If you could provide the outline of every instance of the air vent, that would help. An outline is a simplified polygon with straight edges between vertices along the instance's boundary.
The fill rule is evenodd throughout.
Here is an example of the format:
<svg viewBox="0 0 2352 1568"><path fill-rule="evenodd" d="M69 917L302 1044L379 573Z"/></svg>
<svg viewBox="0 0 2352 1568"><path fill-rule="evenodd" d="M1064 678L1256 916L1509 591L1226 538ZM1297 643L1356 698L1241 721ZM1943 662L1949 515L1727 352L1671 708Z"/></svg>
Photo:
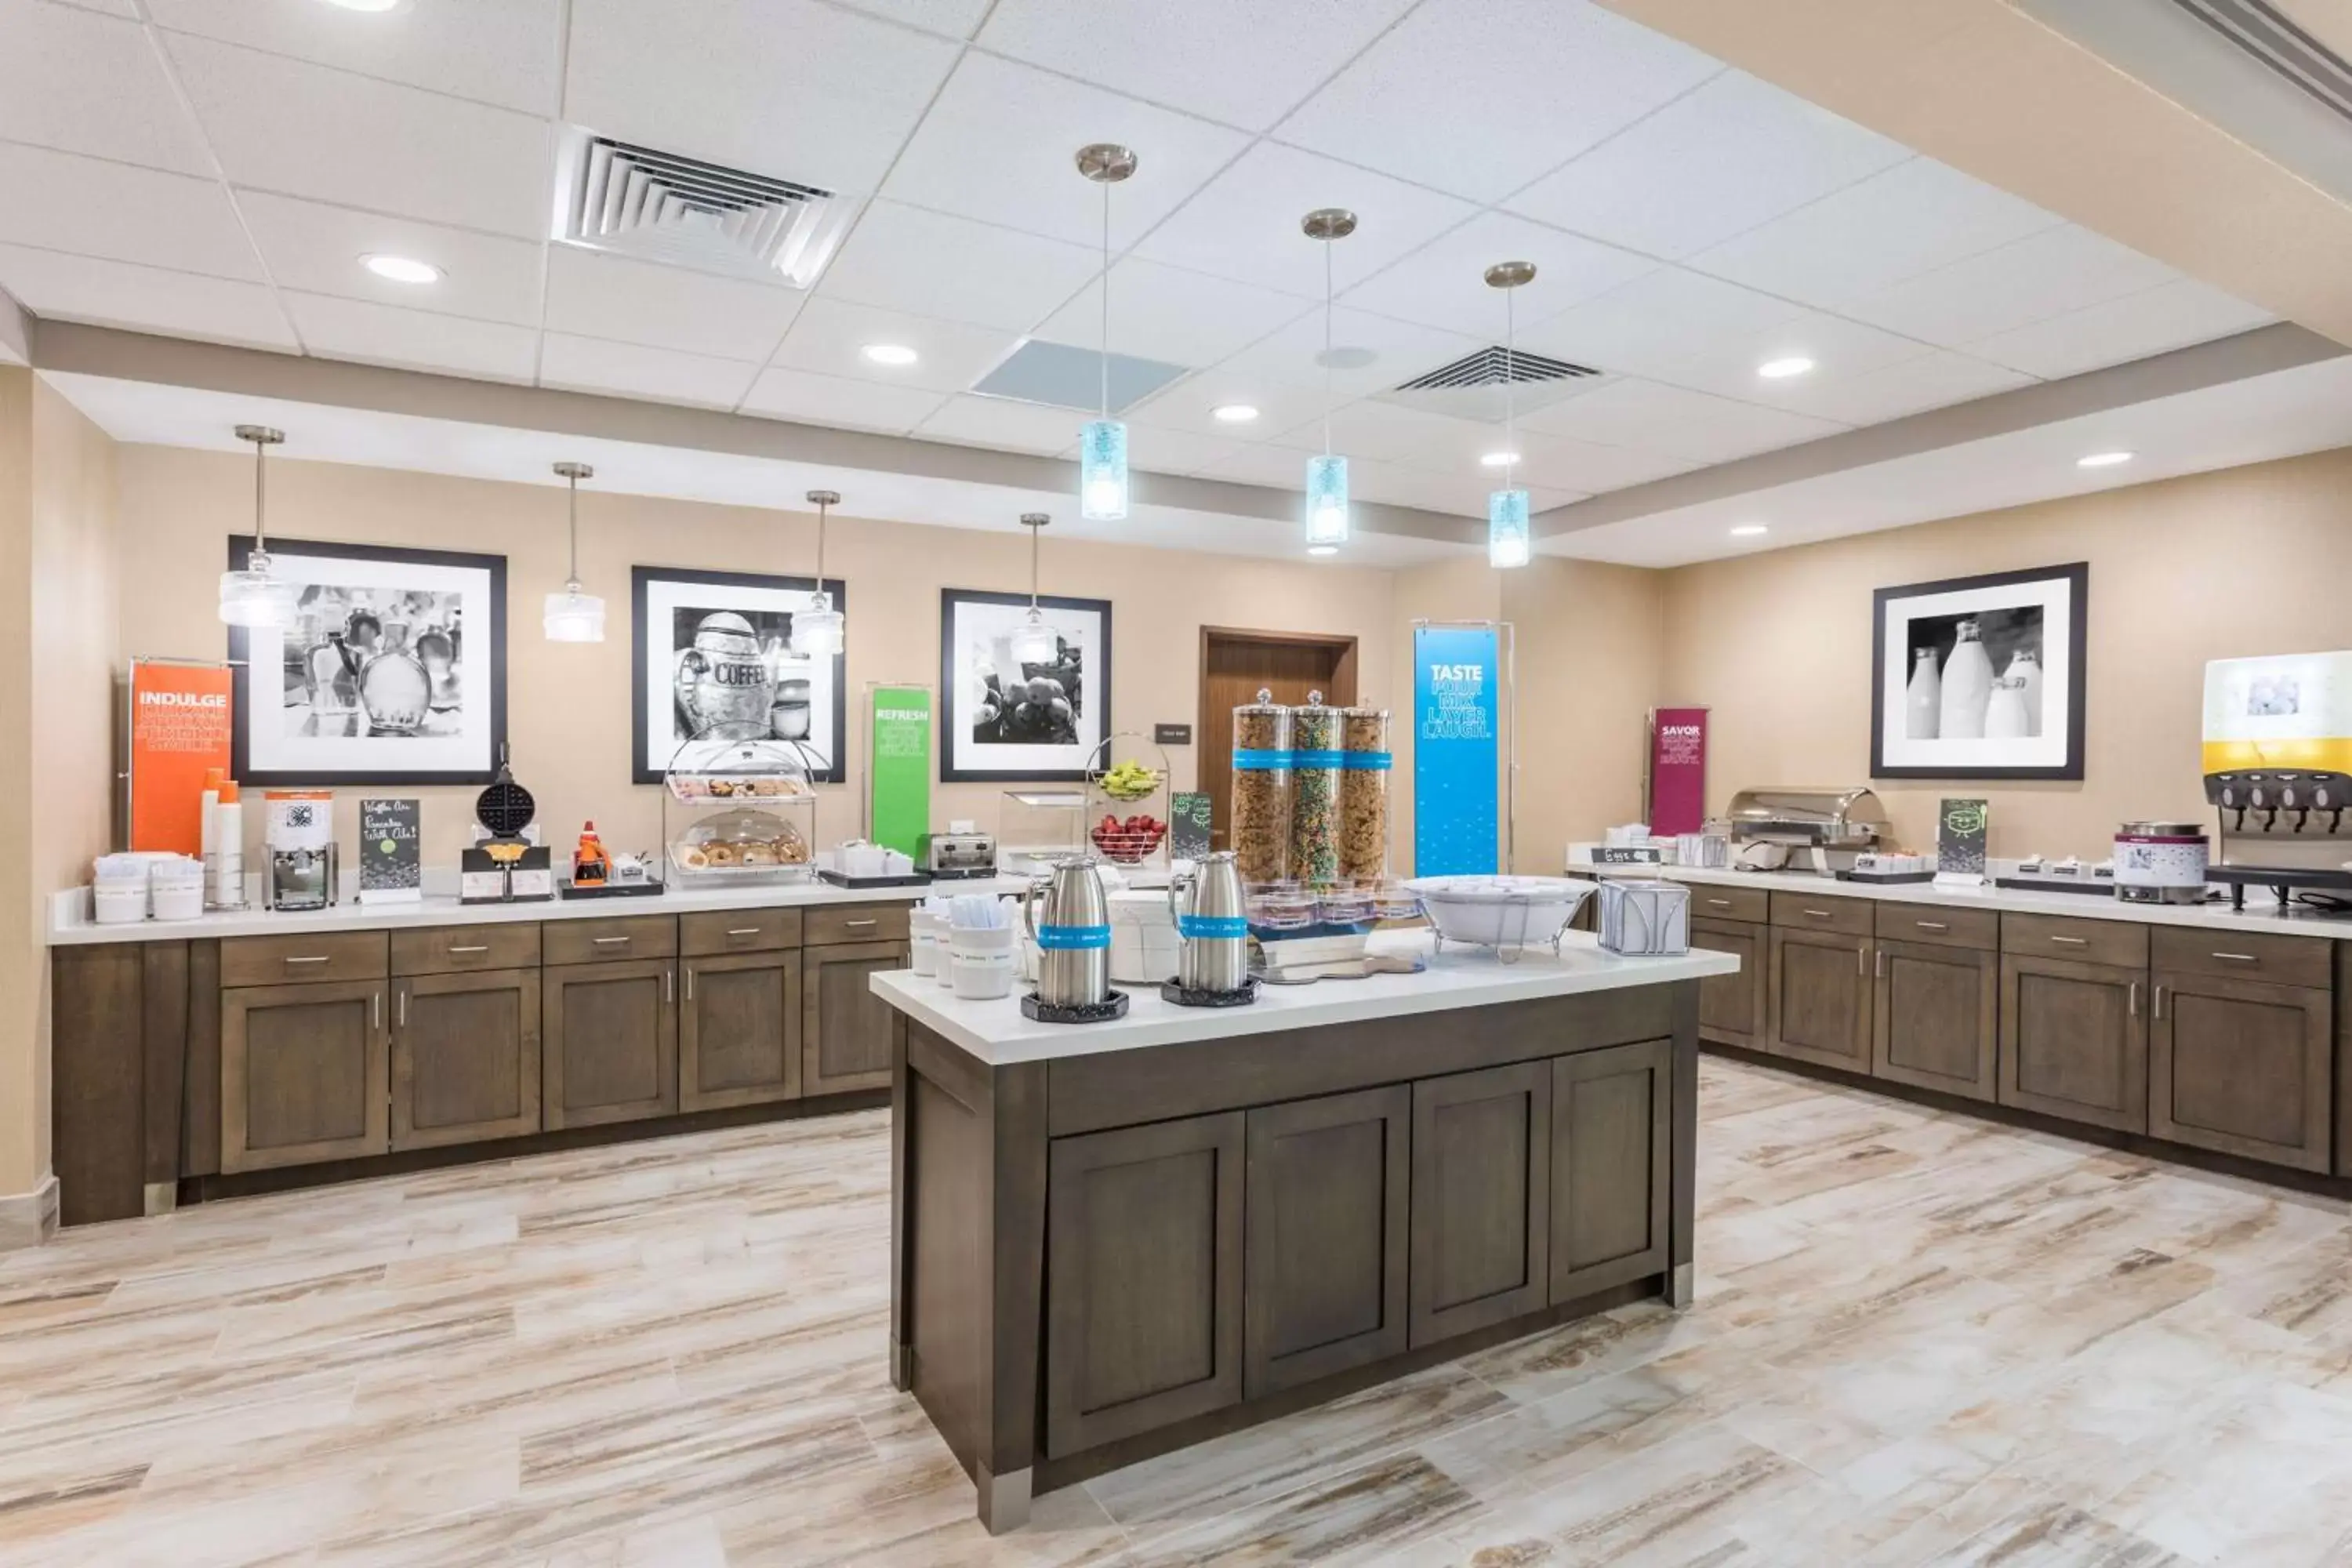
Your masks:
<svg viewBox="0 0 2352 1568"><path fill-rule="evenodd" d="M1023 342L971 388L975 394L1081 411L1090 416L1099 407L1104 389L1105 361L1098 351L1035 339ZM1186 374L1186 366L1114 353L1108 357L1109 410L1117 415Z"/></svg>
<svg viewBox="0 0 2352 1568"><path fill-rule="evenodd" d="M1547 405L1576 393L1605 374L1595 368L1493 344L1424 373L1378 396L1381 401L1462 418L1499 423L1506 416L1505 386L1510 389L1509 404L1522 413Z"/></svg>
<svg viewBox="0 0 2352 1568"><path fill-rule="evenodd" d="M2222 36L2225 39L2338 116L2352 121L2352 67L2292 22L2267 0L2174 0L2175 5Z"/></svg>
<svg viewBox="0 0 2352 1568"><path fill-rule="evenodd" d="M1601 373L1594 368L1496 345L1484 348L1404 383L1396 390L1402 392L1472 387L1499 386L1507 381L1522 384L1600 376Z"/></svg>
<svg viewBox="0 0 2352 1568"><path fill-rule="evenodd" d="M803 288L814 283L841 237L854 205L820 187L727 167L576 131L567 138L558 198L563 202L555 238L592 248Z"/></svg>

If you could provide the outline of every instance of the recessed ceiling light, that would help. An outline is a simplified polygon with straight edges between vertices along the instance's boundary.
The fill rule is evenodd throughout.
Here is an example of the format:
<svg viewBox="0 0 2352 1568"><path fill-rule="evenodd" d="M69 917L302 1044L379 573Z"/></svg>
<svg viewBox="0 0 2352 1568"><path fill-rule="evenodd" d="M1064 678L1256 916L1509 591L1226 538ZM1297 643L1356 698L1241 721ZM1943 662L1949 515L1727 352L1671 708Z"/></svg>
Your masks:
<svg viewBox="0 0 2352 1568"><path fill-rule="evenodd" d="M896 367L910 365L918 362L919 355L916 350L907 345L893 343L873 343L863 346L862 354L867 361L880 365Z"/></svg>
<svg viewBox="0 0 2352 1568"><path fill-rule="evenodd" d="M2078 459L2078 467L2085 468L2098 468L2116 466L2129 462L2136 456L2133 452L2123 450L2115 450L2092 454Z"/></svg>
<svg viewBox="0 0 2352 1568"><path fill-rule="evenodd" d="M404 4L404 0L327 0L328 3L341 8L361 13L382 13L393 10Z"/></svg>
<svg viewBox="0 0 2352 1568"><path fill-rule="evenodd" d="M1307 547L1307 553L1311 556L1328 556L1338 553L1338 545L1318 545Z"/></svg>
<svg viewBox="0 0 2352 1568"><path fill-rule="evenodd" d="M1815 368L1815 361L1809 357L1799 355L1770 360L1759 365L1756 374L1768 379L1785 379L1804 374Z"/></svg>
<svg viewBox="0 0 2352 1568"><path fill-rule="evenodd" d="M1220 423L1232 424L1241 424L1252 422L1259 417L1260 410L1252 405L1235 403L1217 405L1212 410L1213 417Z"/></svg>
<svg viewBox="0 0 2352 1568"><path fill-rule="evenodd" d="M444 275L440 268L428 262L394 255L374 254L362 258L362 264L374 276L390 281L413 285L427 284L438 281Z"/></svg>
<svg viewBox="0 0 2352 1568"><path fill-rule="evenodd" d="M1521 460L1519 454L1506 449L1485 453L1480 459L1481 465L1489 468L1504 468Z"/></svg>
<svg viewBox="0 0 2352 1568"><path fill-rule="evenodd" d="M1728 531L1733 537L1751 537L1763 535L1769 531L1768 525L1760 523L1747 523L1734 526Z"/></svg>

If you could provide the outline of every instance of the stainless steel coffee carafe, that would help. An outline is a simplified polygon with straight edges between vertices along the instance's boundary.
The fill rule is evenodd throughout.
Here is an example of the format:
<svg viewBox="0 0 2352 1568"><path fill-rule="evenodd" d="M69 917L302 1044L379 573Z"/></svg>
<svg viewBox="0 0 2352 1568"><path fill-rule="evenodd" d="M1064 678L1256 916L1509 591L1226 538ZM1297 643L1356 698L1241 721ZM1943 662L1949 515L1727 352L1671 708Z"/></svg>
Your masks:
<svg viewBox="0 0 2352 1568"><path fill-rule="evenodd" d="M1246 985L1249 973L1246 910L1236 853L1224 850L1203 857L1190 873L1171 881L1168 895L1180 939L1179 984L1187 991L1225 993L1240 992Z"/></svg>
<svg viewBox="0 0 2352 1568"><path fill-rule="evenodd" d="M1107 896L1093 857L1078 856L1057 860L1049 875L1031 884L1024 907L1024 924L1038 951L1038 1000L1046 1005L1064 1007L1095 1006L1108 1001L1110 928Z"/></svg>

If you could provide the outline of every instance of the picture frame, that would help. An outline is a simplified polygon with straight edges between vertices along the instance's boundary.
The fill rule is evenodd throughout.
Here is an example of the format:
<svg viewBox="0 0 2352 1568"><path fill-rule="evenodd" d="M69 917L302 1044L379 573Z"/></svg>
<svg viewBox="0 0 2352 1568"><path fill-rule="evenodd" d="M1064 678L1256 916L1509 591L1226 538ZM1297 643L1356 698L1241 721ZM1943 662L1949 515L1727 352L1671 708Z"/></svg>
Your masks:
<svg viewBox="0 0 2352 1568"><path fill-rule="evenodd" d="M227 627L233 689L232 774L250 787L474 784L491 781L507 742L507 557L500 555L271 538L268 552L273 573L293 585L297 613L289 627ZM233 535L226 543L229 569L246 570L255 548L252 535Z"/></svg>
<svg viewBox="0 0 2352 1568"><path fill-rule="evenodd" d="M790 653L791 622L817 586L815 578L641 565L633 567L631 583L633 780L638 784L660 784L682 748L697 738L728 742L763 738L795 746L806 756L811 782L839 784L846 779L845 653L813 660ZM847 612L845 584L830 577L824 584L836 610Z"/></svg>
<svg viewBox="0 0 2352 1568"><path fill-rule="evenodd" d="M2088 563L2075 563L1883 588L1874 593L1871 777L1889 779L2077 781L2084 779Z"/></svg>
<svg viewBox="0 0 2352 1568"><path fill-rule="evenodd" d="M1083 783L1091 758L1112 730L1110 720L1112 605L1111 601L1042 595L1034 601L1061 636L1062 655L1055 666L1020 665L1018 678L1035 696L1007 700L1013 672L1007 640L1033 604L1029 595L947 588L941 590L940 700L940 777L942 783Z"/></svg>

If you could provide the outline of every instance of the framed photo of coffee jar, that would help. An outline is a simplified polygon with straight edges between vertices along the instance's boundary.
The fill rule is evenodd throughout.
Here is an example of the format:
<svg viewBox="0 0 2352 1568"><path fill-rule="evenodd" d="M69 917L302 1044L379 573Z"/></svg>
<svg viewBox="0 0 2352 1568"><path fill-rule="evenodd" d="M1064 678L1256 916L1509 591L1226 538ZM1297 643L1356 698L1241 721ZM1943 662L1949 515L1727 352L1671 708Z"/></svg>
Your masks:
<svg viewBox="0 0 2352 1568"><path fill-rule="evenodd" d="M723 752L732 742L771 739L802 748L813 781L843 783L845 725L845 655L803 655L793 647L793 617L806 607L817 583L810 578L638 566L632 573L634 778L638 784L660 784L667 771L703 744ZM835 609L845 609L845 586L839 579L824 583Z"/></svg>

